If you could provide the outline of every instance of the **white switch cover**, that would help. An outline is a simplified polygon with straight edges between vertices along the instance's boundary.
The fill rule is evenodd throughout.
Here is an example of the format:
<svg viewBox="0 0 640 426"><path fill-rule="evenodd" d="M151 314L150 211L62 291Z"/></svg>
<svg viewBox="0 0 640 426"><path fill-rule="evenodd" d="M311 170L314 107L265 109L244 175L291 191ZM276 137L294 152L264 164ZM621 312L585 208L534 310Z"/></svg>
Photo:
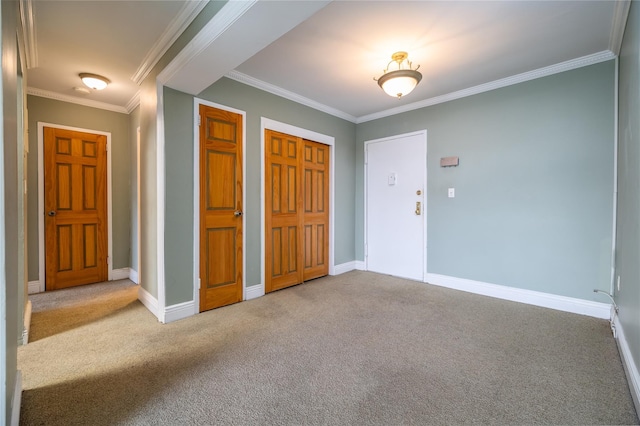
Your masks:
<svg viewBox="0 0 640 426"><path fill-rule="evenodd" d="M448 197L451 198L455 198L455 188L448 188Z"/></svg>
<svg viewBox="0 0 640 426"><path fill-rule="evenodd" d="M396 173L390 173L388 177L388 185L393 186L391 185L396 185L397 179L397 177Z"/></svg>

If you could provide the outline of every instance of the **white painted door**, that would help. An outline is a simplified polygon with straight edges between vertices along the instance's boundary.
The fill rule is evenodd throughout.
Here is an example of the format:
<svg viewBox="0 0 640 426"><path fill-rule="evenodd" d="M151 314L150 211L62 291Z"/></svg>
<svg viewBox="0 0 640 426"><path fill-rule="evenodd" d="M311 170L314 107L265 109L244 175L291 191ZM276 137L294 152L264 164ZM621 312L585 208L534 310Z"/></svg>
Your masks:
<svg viewBox="0 0 640 426"><path fill-rule="evenodd" d="M426 131L365 142L366 194L366 225L365 254L367 270L407 278L423 281L426 267L426 211L425 207L426 193Z"/></svg>

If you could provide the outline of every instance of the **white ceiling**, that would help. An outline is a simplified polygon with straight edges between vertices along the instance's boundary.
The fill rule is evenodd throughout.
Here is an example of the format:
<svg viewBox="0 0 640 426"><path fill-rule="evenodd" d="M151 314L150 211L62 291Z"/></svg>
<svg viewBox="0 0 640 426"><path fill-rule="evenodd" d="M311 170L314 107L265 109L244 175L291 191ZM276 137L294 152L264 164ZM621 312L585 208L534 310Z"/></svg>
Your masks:
<svg viewBox="0 0 640 426"><path fill-rule="evenodd" d="M21 6L25 13L23 23L27 30L27 82L30 93L111 109L126 111L127 106L135 97L139 87L134 78L138 72L148 71L146 66L153 56L166 50L167 45L175 40L206 2L178 0L144 1L94 1L21 0ZM75 91L74 87L83 87L78 75L82 72L94 73L107 77L111 82L107 89L87 94Z"/></svg>
<svg viewBox="0 0 640 426"><path fill-rule="evenodd" d="M219 30L225 22L212 24L200 37L200 48L174 68L166 80L168 86L196 94L225 74L231 77L357 122L384 112L422 105L455 93L465 93L479 86L515 81L513 76L545 75L539 70L556 71L612 58L617 55L629 2L601 1L318 1L273 1L247 2L235 1L225 5L226 10L243 9L225 25L226 37ZM135 105L139 79L206 3L197 1L89 1L22 0L23 9L33 8L35 35L27 39L36 41L26 51L38 53L27 76L30 93L83 103L99 102L98 106L129 110ZM401 100L388 97L372 78L381 75L394 51L406 50L414 65L419 65L424 79L413 92ZM112 79L112 84L102 92L80 94L72 89L80 84L78 72L98 73Z"/></svg>

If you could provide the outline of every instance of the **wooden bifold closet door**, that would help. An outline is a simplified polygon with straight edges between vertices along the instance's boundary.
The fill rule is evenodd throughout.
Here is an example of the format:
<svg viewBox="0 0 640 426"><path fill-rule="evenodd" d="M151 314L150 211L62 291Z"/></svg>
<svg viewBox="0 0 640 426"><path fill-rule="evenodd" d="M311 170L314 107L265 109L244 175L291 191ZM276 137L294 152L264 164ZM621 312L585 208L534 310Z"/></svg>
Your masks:
<svg viewBox="0 0 640 426"><path fill-rule="evenodd" d="M328 274L329 186L329 146L278 132L265 130L265 291L270 292L301 283Z"/></svg>

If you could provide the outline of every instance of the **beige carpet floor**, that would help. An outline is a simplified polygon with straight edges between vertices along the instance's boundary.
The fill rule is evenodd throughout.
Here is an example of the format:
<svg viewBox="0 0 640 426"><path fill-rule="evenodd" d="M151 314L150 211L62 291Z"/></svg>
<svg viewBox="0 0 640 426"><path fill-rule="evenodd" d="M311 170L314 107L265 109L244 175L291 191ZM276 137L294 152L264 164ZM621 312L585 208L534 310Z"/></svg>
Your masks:
<svg viewBox="0 0 640 426"><path fill-rule="evenodd" d="M617 348L607 321L509 302L366 272L355 271L335 277L327 277L251 300L163 325L136 299L137 287L128 281L105 283L30 296L33 304L31 342L18 350L24 386L21 415L22 425L385 425L464 424L638 424Z"/></svg>

